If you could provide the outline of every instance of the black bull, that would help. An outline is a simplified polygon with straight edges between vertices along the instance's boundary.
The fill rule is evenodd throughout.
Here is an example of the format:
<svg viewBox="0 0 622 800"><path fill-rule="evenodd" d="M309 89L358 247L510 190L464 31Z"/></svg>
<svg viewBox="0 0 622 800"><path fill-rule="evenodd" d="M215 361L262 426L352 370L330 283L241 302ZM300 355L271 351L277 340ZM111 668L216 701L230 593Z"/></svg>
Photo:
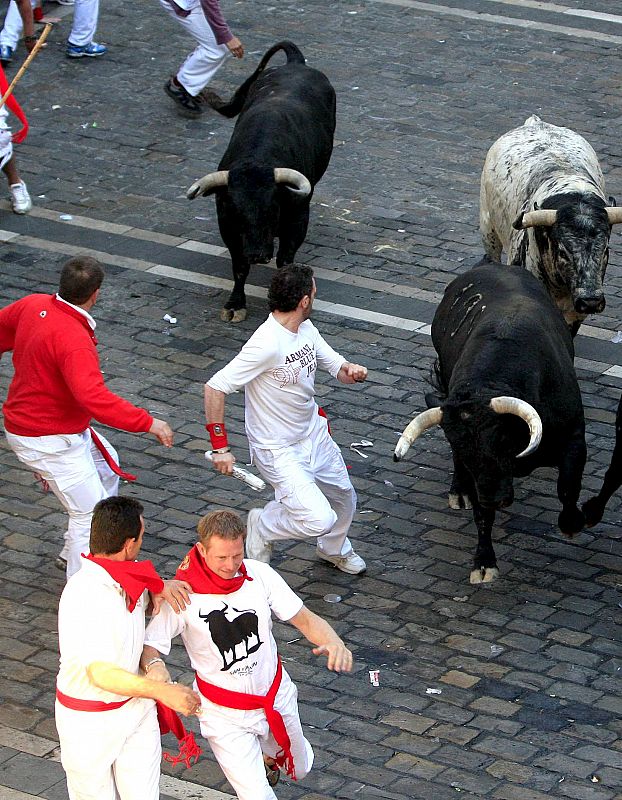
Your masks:
<svg viewBox="0 0 622 800"><path fill-rule="evenodd" d="M605 507L610 498L622 485L622 396L617 409L615 427L616 435L615 444L609 468L607 469L602 486L598 495L589 499L582 507L586 520L586 526L591 527L600 522L604 513Z"/></svg>
<svg viewBox="0 0 622 800"><path fill-rule="evenodd" d="M573 365L574 349L571 335L561 314L539 282L523 268L482 263L450 283L432 321L432 340L437 353L436 371L438 394L425 396L430 409L408 426L396 448L396 461L403 456L416 437L431 425L440 424L451 446L454 462L454 476L450 492L451 507L467 507L471 503L479 537L471 578L472 583L491 581L498 575L491 535L496 509L510 505L513 500L513 478L525 476L541 465L558 468L557 493L563 508L557 520L561 531L570 535L582 530L585 518L577 506L586 454L583 406Z"/></svg>
<svg viewBox="0 0 622 800"><path fill-rule="evenodd" d="M205 176L189 188L188 198L215 193L219 230L232 259L234 287L221 315L222 319L237 322L246 318L245 284L251 263L268 263L272 257L274 238L280 239L276 259L277 267L291 263L307 232L310 202L314 187L326 170L332 153L336 116L335 90L323 73L307 66L300 50L292 42L284 41L276 44L266 52L255 72L238 89L229 104L212 94L208 101L213 108L228 117L239 115L227 149L220 162L217 172ZM279 50L286 52L287 64L265 69L267 62Z"/></svg>

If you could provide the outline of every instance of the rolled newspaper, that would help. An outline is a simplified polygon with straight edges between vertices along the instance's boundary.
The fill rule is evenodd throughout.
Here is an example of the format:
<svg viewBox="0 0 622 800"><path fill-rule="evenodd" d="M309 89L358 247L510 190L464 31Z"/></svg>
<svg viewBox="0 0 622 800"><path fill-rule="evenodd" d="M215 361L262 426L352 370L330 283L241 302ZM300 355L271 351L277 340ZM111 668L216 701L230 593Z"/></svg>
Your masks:
<svg viewBox="0 0 622 800"><path fill-rule="evenodd" d="M242 481L256 491L260 491L265 488L265 482L260 478L235 464L234 463L232 476L237 479ZM212 453L208 450L205 454L205 458L210 462L213 462Z"/></svg>

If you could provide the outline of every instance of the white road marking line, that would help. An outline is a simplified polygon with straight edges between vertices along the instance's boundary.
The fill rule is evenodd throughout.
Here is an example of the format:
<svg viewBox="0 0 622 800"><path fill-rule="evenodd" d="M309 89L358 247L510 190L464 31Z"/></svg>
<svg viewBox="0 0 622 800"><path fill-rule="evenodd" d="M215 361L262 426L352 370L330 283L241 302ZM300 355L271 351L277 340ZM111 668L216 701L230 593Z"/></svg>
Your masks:
<svg viewBox="0 0 622 800"><path fill-rule="evenodd" d="M14 245L19 243L37 249L69 255L81 253L91 255L103 263L171 278L224 291L231 291L233 284L232 280L203 274L141 259L119 255L114 255L107 252L15 233L10 231L0 230L0 242L9 242ZM316 300L314 304L317 309L341 317L369 322L376 325L414 332L427 336L431 334L430 324L424 322L328 301ZM327 280L369 288L376 291L399 296L419 297L418 290L394 284L386 285L376 279L364 279L324 269L315 269L316 276ZM612 331L589 325L582 325L579 335L604 341L611 341ZM250 297L264 298L268 295L266 289L248 283L244 289ZM435 305L443 295L422 290L420 299ZM149 240L150 231L140 230L140 239ZM88 218L80 217L78 223L80 227L87 227ZM38 208L39 216L50 218L48 210ZM179 240L186 245L192 240ZM53 212L53 220L58 218L57 212ZM197 241L196 245L205 246Z"/></svg>
<svg viewBox="0 0 622 800"><path fill-rule="evenodd" d="M500 25L529 29L538 32L546 31L552 33L567 35L573 37L592 40L614 44L622 44L622 35L609 34L572 27L553 24L535 20L484 13L479 13L474 11L412 0L368 0L380 4L393 5L428 12L433 15L452 16Z"/></svg>
<svg viewBox="0 0 622 800"><path fill-rule="evenodd" d="M485 2L492 2L499 4L528 8L565 15L583 17L590 19L595 19L616 24L622 24L622 16L594 11L589 9L576 9L572 7L538 0L485 0Z"/></svg>
<svg viewBox="0 0 622 800"><path fill-rule="evenodd" d="M166 775L161 775L160 782L160 789L162 793L178 800L196 800L196 798L201 798L201 800L235 800L235 797L201 785L178 779L174 777Z"/></svg>

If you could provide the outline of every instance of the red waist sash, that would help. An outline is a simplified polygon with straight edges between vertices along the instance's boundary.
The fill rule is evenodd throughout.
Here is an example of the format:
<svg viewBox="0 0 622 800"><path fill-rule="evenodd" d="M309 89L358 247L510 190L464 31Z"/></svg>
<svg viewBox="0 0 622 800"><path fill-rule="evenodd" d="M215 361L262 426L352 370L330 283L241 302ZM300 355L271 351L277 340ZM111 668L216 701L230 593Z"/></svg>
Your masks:
<svg viewBox="0 0 622 800"><path fill-rule="evenodd" d="M181 762L185 763L188 769L192 766L192 761L197 761L202 751L191 732L187 732L177 714L171 709L159 702L156 702L156 707L161 736L171 731L179 741L179 755L172 755L167 752L163 753L164 759L171 762L174 766ZM60 704L73 710L92 712L102 712L117 709L123 706L133 698L129 697L123 700L110 703L73 698L64 694L57 687L56 697Z"/></svg>
<svg viewBox="0 0 622 800"><path fill-rule="evenodd" d="M56 688L56 697L60 704L70 709L74 710L92 712L102 712L120 708L132 699L129 697L123 700L110 703L106 703L101 701L85 700L74 698L66 695Z"/></svg>
<svg viewBox="0 0 622 800"><path fill-rule="evenodd" d="M122 479L128 481L136 481L136 476L122 470L120 466L116 463L100 438L91 426L89 428L90 433L93 442L111 470Z"/></svg>
<svg viewBox="0 0 622 800"><path fill-rule="evenodd" d="M291 751L291 742L282 716L274 707L274 703L282 678L282 663L278 657L276 674L268 692L265 696L231 691L209 683L196 674L197 687L204 697L215 704L226 707L243 710L264 710L271 731L277 744L281 748L275 759L279 767L284 768L286 772L292 779L296 781L295 768Z"/></svg>

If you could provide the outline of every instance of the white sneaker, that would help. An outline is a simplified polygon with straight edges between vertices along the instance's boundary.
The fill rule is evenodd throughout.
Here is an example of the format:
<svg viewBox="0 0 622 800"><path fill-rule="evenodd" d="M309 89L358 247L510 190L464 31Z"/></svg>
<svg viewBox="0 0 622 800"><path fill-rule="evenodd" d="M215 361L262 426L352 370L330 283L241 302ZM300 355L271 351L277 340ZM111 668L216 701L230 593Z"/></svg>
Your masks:
<svg viewBox="0 0 622 800"><path fill-rule="evenodd" d="M247 519L246 556L251 559L266 563L270 562L272 547L271 543L267 542L261 537L257 528L257 523L261 514L263 509L259 508L254 508L249 513Z"/></svg>
<svg viewBox="0 0 622 800"><path fill-rule="evenodd" d="M54 0L60 5L69 6L73 6L75 2L75 0Z"/></svg>
<svg viewBox="0 0 622 800"><path fill-rule="evenodd" d="M18 182L20 183L10 185L11 203L13 212L20 215L28 213L32 208L32 202L26 186L25 181Z"/></svg>
<svg viewBox="0 0 622 800"><path fill-rule="evenodd" d="M317 548L318 557L333 564L338 569L349 574L356 575L361 573L366 570L366 564L364 560L352 550L344 556L335 556L327 555Z"/></svg>

